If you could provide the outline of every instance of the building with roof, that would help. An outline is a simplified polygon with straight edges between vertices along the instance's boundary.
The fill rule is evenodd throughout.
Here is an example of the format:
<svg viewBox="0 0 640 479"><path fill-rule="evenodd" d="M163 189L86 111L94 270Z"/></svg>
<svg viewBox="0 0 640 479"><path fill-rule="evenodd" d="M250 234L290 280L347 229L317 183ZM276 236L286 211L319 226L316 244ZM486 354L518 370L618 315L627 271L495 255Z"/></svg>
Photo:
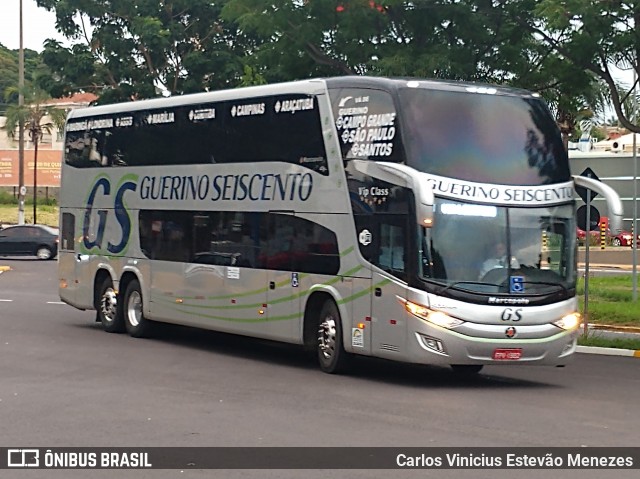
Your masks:
<svg viewBox="0 0 640 479"><path fill-rule="evenodd" d="M49 133L45 133L38 145L37 178L39 187L56 187L60 185L60 174L64 131L55 128ZM19 149L17 134L12 140L4 129L7 118L0 116L0 187L17 187L19 183ZM47 105L53 105L66 111L76 108L85 107L97 100L97 96L90 93L77 93L68 97L48 100ZM28 134L25 134L24 153L25 162L24 177L25 185L33 185L34 160L35 154L34 145L31 141ZM42 120L47 123L47 116Z"/></svg>

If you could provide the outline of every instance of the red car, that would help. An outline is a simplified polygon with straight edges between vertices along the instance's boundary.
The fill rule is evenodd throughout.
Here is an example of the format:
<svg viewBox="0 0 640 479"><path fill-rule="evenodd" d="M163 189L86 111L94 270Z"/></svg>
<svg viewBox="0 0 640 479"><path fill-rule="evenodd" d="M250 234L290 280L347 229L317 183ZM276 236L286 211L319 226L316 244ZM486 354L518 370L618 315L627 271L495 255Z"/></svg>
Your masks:
<svg viewBox="0 0 640 479"><path fill-rule="evenodd" d="M611 246L632 246L632 234L626 231L622 231L622 232L615 236L611 237Z"/></svg>
<svg viewBox="0 0 640 479"><path fill-rule="evenodd" d="M624 231L616 235L612 235L609 229L607 229L606 236L607 244L614 246L632 246L632 236L630 232ZM600 230L596 231L590 231L591 239L592 237L590 244L597 245L600 243ZM583 244L586 236L585 231L577 227L576 233L579 244ZM640 240L640 235L638 235L638 239Z"/></svg>
<svg viewBox="0 0 640 479"><path fill-rule="evenodd" d="M590 244L592 245L599 244L600 240L600 230L591 230L590 233L591 239ZM579 244L584 244L585 242L586 232L580 228L576 228L576 236ZM607 238L611 237L607 229Z"/></svg>

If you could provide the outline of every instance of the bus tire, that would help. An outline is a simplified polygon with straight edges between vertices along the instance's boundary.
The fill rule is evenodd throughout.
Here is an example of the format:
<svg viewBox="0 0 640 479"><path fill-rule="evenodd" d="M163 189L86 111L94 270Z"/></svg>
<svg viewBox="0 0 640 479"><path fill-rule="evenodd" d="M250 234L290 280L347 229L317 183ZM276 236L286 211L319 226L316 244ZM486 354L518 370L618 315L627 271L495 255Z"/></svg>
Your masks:
<svg viewBox="0 0 640 479"><path fill-rule="evenodd" d="M139 338L148 337L151 329L150 321L145 318L143 312L143 299L139 282L137 279L133 279L128 284L125 292L123 305L124 319L126 329L130 336Z"/></svg>
<svg viewBox="0 0 640 479"><path fill-rule="evenodd" d="M349 354L344 350L341 318L337 306L333 300L326 300L321 308L318 323L317 346L317 353L320 369L324 372L331 374L337 374L346 370L349 360Z"/></svg>
<svg viewBox="0 0 640 479"><path fill-rule="evenodd" d="M113 283L110 277L106 277L103 281L98 291L97 320L102 323L103 330L110 333L120 333L125 330L124 319L122 314L118 307L118 301L116 293L113 286Z"/></svg>
<svg viewBox="0 0 640 479"><path fill-rule="evenodd" d="M479 373L483 369L483 365L473 364L475 365L451 365L452 370L457 374L462 375L466 375L471 376Z"/></svg>

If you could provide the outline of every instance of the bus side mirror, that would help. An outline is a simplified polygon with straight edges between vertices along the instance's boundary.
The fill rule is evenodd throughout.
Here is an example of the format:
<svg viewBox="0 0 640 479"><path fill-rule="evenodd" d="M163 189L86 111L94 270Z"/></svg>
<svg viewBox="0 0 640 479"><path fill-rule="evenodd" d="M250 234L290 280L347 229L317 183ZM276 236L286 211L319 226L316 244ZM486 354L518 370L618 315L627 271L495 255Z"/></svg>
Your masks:
<svg viewBox="0 0 640 479"><path fill-rule="evenodd" d="M417 172L413 169L405 165L401 164L385 162L376 162L365 160L353 160L354 168L364 174L375 178L398 186L410 188L414 192L417 221L420 226L429 227L433 226L433 208L435 201L432 184L425 179L423 173Z"/></svg>

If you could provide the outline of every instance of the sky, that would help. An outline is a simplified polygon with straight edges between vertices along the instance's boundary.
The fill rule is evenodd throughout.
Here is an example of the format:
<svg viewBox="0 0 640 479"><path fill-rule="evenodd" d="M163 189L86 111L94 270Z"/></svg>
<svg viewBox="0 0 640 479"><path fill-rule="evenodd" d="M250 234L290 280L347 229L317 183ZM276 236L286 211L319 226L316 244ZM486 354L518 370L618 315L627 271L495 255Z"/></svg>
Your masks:
<svg viewBox="0 0 640 479"><path fill-rule="evenodd" d="M44 41L48 38L54 38L66 44L64 37L55 30L55 14L38 7L35 0L23 0L23 43L24 47L40 52L43 50ZM20 0L0 0L0 42L6 47L13 50L19 48L19 8Z"/></svg>

